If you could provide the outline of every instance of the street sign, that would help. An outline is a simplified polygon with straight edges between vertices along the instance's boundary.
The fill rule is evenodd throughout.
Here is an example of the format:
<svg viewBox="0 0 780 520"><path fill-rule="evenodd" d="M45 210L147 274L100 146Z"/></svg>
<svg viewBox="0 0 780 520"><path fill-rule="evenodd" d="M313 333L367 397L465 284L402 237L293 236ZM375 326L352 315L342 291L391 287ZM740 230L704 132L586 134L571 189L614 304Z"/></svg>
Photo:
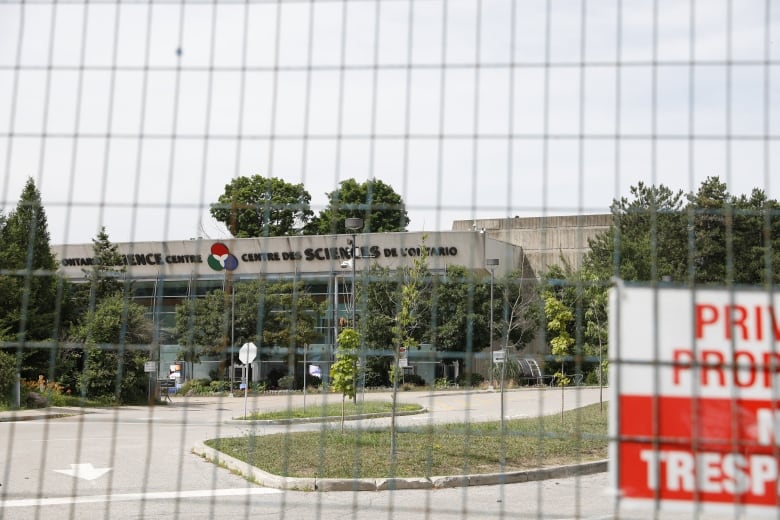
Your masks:
<svg viewBox="0 0 780 520"><path fill-rule="evenodd" d="M240 361L244 364L248 364L252 363L255 359L257 354L257 348L254 343L246 343L239 349L239 357Z"/></svg>
<svg viewBox="0 0 780 520"><path fill-rule="evenodd" d="M152 373L157 372L157 362L155 361L146 361L144 364L144 372L147 373Z"/></svg>
<svg viewBox="0 0 780 520"><path fill-rule="evenodd" d="M776 516L779 509L777 447L780 436L780 414L776 399L780 384L780 293L764 291L659 288L618 286L610 295L611 376L612 402L610 409L610 472L621 506L680 510L681 506L695 512L737 512L751 518L757 515Z"/></svg>
<svg viewBox="0 0 780 520"><path fill-rule="evenodd" d="M492 352L493 360L494 363L502 363L505 361L506 357L506 351L504 350L497 350L499 351L494 351Z"/></svg>

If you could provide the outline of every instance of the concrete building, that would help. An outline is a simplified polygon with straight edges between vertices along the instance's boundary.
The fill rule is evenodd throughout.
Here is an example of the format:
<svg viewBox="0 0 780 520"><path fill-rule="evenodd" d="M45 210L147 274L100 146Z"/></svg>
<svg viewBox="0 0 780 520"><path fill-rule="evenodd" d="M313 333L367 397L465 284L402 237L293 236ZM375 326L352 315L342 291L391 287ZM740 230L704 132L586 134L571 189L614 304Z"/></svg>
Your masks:
<svg viewBox="0 0 780 520"><path fill-rule="evenodd" d="M578 266L587 247L587 239L609 228L611 215L470 220L453 222L453 231L359 234L214 240L206 239L160 242L116 243L126 269L125 277L133 281L135 302L148 307L160 340L158 378L167 378L174 365L181 369L178 357L180 348L174 341L175 307L190 297L202 296L216 288L225 288L229 283L256 278L302 280L314 299L328 307L317 320L318 344L310 345L308 362L320 365L326 378L340 319L349 319L349 294L353 277L358 276L372 263L391 270L411 265L423 246L429 249L428 266L432 272L444 273L449 266L457 265L499 278L522 267L524 278L535 278L563 258L573 266ZM53 246L63 276L75 281L83 280L93 264L92 243ZM283 365L288 357L286 349L277 347L270 360L252 367L253 381L263 378L276 362ZM208 377L223 360L205 361L184 371L184 377ZM526 350L540 354L547 351L542 337ZM420 364L427 363L425 370L426 377L433 377L430 355L426 353Z"/></svg>
<svg viewBox="0 0 780 520"><path fill-rule="evenodd" d="M562 265L562 260L577 269L581 264L583 256L588 250L588 241L607 231L612 223L612 214L593 214L589 215L531 217L521 217L471 220L461 220L453 222L452 231L482 231L491 239L521 247L534 276L538 277L552 265Z"/></svg>

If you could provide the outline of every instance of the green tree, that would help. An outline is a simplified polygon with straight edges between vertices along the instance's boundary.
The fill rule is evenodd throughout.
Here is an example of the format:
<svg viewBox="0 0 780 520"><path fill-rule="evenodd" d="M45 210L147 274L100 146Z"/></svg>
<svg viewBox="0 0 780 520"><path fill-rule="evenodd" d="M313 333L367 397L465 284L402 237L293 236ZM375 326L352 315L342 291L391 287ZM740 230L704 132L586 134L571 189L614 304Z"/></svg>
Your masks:
<svg viewBox="0 0 780 520"><path fill-rule="evenodd" d="M406 231L410 221L402 197L394 191L392 187L377 179L371 179L359 184L354 178L340 182L339 188L327 194L328 200L328 205L311 223L306 229L306 234L341 234L347 232L345 222L347 218L363 218L363 228L357 232L374 232L372 233Z"/></svg>
<svg viewBox="0 0 780 520"><path fill-rule="evenodd" d="M57 264L51 249L46 214L41 201L41 196L32 179L28 179L15 209L8 214L0 232L0 262L6 274L0 275L0 333L20 343L16 352L19 357L22 377L28 379L37 378L38 374L48 374L51 378L54 349L21 347L25 342L44 341L58 338L62 325L60 311L63 307L64 281L56 274Z"/></svg>
<svg viewBox="0 0 780 520"><path fill-rule="evenodd" d="M96 237L92 239L93 245L92 267L82 269L86 283L75 284L71 286L70 304L73 308L77 316L83 318L90 309L94 309L96 303L108 297L126 290L125 283L126 268L123 257L118 251L118 246L111 242L105 227L102 227Z"/></svg>
<svg viewBox="0 0 780 520"><path fill-rule="evenodd" d="M334 390L342 395L342 407L341 428L343 433L345 410L345 402L346 398L353 399L356 397L359 372L358 364L360 343L361 341L359 333L351 328L345 328L339 333L338 340L338 347L335 354L335 361L330 367L331 385Z"/></svg>
<svg viewBox="0 0 780 520"><path fill-rule="evenodd" d="M220 354L229 343L231 309L229 298L222 289L216 289L201 297L193 297L176 306L176 317L175 330L181 349L180 356L186 361L192 363L199 361L201 355L210 356Z"/></svg>
<svg viewBox="0 0 780 520"><path fill-rule="evenodd" d="M176 332L186 360L194 362L202 355L220 355L229 344L232 333L237 345L252 341L261 349L274 346L289 347L288 370L290 375L294 375L296 348L314 342L318 334L315 328L319 305L308 293L303 282L299 281L257 279L257 280L234 283L234 294L227 294L221 289L215 290L200 298L191 298L176 307Z"/></svg>
<svg viewBox="0 0 780 520"><path fill-rule="evenodd" d="M70 284L69 306L77 321L87 318L100 302L113 296L124 294L125 288L123 278L126 272L122 256L118 253L118 246L111 242L105 228L104 226L93 240L93 263L91 268L82 270L87 283ZM57 381L72 390L76 389L79 376L84 368L84 360L85 352L83 348L73 348L66 344L63 348L58 349L55 376Z"/></svg>
<svg viewBox="0 0 780 520"><path fill-rule="evenodd" d="M432 340L438 350L450 352L472 352L489 344L489 314L490 298L489 287L484 274L475 273L462 266L448 266L446 274L433 280L432 319L433 323ZM501 312L494 312L494 317L499 317ZM501 300L494 298L494 305Z"/></svg>
<svg viewBox="0 0 780 520"><path fill-rule="evenodd" d="M718 177L711 177L703 181L697 192L688 195L688 211L692 216L692 227L693 241L690 255L691 261L689 279L698 284L712 283L729 284L770 285L780 282L780 215L778 202L768 199L763 191L754 189L749 197L745 195L735 196L728 193L726 184L721 182Z"/></svg>
<svg viewBox="0 0 780 520"><path fill-rule="evenodd" d="M624 198L612 204L613 224L609 231L589 242L590 248L582 264L599 280L608 280L615 275L629 281L660 281L668 277L675 281L693 284L728 284L771 285L780 282L780 209L777 201L768 199L763 191L756 189L749 195L734 196L728 193L726 184L717 177L709 177L703 181L696 192L682 197L682 192L674 192L663 186L647 186L642 183L631 189L633 200Z"/></svg>
<svg viewBox="0 0 780 520"><path fill-rule="evenodd" d="M152 324L145 316L145 307L124 299L119 293L103 299L87 316L83 323L72 328L70 335L70 341L82 344L85 352L83 370L78 379L77 384L82 396L89 398L103 398L111 396L119 402L137 402L143 399L146 391L147 377L144 371L144 364L148 357L148 348L152 338Z"/></svg>
<svg viewBox="0 0 780 520"><path fill-rule="evenodd" d="M425 245L426 236L424 235L420 247L421 255L413 258L412 268L398 270L400 294L400 300L393 328L395 338L392 377L393 388L392 397L391 430L391 460L394 465L397 457L396 440L396 418L397 396L399 373L400 347L405 347L406 351L418 347L419 343L418 339L422 326L425 322L421 310L425 305L423 296L430 279L428 267L428 251Z"/></svg>
<svg viewBox="0 0 780 520"><path fill-rule="evenodd" d="M569 324L575 319L570 309L550 292L545 296L545 314L547 321L547 328L549 332L549 339L551 348L551 352L561 363L561 367L558 373L555 374L556 380L561 389L561 420L563 420L564 406L564 392L563 387L571 383L566 373L565 364L566 358L572 354L571 349L575 345L575 340L569 333Z"/></svg>
<svg viewBox="0 0 780 520"><path fill-rule="evenodd" d="M733 199L735 217L732 240L734 255L733 270L735 283L768 286L780 284L780 204L774 200L770 200L762 190L754 189L750 196L742 195Z"/></svg>
<svg viewBox="0 0 780 520"><path fill-rule="evenodd" d="M677 279L685 273L687 261L686 234L686 216L683 210L683 191L674 192L665 186L648 186L641 182L630 189L634 199L622 198L613 202L611 209L613 224L608 232L590 241L589 261L592 270L598 273L600 279L608 279L615 275L627 280L659 280L666 275Z"/></svg>
<svg viewBox="0 0 780 520"><path fill-rule="evenodd" d="M278 178L255 175L250 177L243 176L234 179L225 186L225 191L219 198L217 204L212 205L210 212L215 219L225 224L234 236L238 238L272 236L298 236L314 215L310 207L311 197L302 184L292 184Z"/></svg>
<svg viewBox="0 0 780 520"><path fill-rule="evenodd" d="M84 270L85 276L88 282L95 301L100 301L107 297L120 293L125 289L124 278L127 269L124 264L122 255L118 252L118 246L111 241L104 225L96 237L92 239L93 245L93 265L91 269Z"/></svg>

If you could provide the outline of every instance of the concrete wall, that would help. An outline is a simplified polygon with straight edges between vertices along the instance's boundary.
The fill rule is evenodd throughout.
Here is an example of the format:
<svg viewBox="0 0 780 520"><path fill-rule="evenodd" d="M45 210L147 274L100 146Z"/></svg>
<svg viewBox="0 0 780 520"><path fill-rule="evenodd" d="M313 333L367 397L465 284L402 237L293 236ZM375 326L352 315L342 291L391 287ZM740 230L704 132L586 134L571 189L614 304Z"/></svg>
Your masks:
<svg viewBox="0 0 780 520"><path fill-rule="evenodd" d="M609 229L612 221L612 214L533 217L522 217L491 219L463 220L453 222L453 231L484 230L488 237L521 247L534 273L537 277L552 265L561 265L563 259L576 269L581 265L582 258L588 249L588 240Z"/></svg>

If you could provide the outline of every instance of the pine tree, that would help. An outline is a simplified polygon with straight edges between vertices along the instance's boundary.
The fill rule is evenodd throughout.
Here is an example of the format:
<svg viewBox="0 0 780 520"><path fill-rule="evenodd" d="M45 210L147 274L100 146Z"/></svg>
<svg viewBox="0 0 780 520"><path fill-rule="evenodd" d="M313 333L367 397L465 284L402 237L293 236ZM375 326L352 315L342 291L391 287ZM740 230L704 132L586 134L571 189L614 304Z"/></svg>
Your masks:
<svg viewBox="0 0 780 520"><path fill-rule="evenodd" d="M42 341L58 337L61 324L59 313L60 308L62 281L56 272L57 264L51 249L46 216L38 189L30 177L24 188L16 209L8 214L0 232L0 262L5 272L0 277L0 334L4 334L7 339L18 342L15 352L20 355L22 376L26 378L37 378L38 374L48 374L53 351L49 349L31 350L25 346L25 342Z"/></svg>

